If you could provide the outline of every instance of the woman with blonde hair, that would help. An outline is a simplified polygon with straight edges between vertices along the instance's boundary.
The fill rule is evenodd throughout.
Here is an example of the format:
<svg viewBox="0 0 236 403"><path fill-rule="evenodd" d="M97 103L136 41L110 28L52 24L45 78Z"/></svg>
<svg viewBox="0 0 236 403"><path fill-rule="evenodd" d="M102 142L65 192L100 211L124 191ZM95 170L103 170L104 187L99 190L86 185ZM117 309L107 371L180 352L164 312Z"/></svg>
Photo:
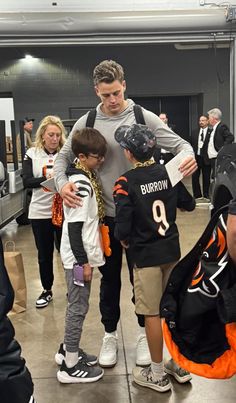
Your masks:
<svg viewBox="0 0 236 403"><path fill-rule="evenodd" d="M32 198L30 203L28 216L31 221L35 242L38 252L38 260L41 283L43 290L36 302L36 308L42 308L47 306L53 297L52 291L53 279L53 262L54 238L55 232L60 244L61 234L61 227L55 226L52 222L52 206L54 194L41 186L40 184L47 179L53 177L53 170L54 162L65 141L65 129L61 120L58 116L45 116L41 122L36 133L35 145L27 150L23 163L23 183L26 188L32 188Z"/></svg>

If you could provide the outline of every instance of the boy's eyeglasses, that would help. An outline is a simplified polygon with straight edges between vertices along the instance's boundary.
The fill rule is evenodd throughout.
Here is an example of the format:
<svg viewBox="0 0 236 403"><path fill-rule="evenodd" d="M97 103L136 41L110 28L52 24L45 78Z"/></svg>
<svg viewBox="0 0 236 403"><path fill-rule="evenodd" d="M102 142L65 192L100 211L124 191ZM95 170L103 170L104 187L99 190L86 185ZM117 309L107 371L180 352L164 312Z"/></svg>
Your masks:
<svg viewBox="0 0 236 403"><path fill-rule="evenodd" d="M96 159L99 161L101 161L104 157L105 156L98 155L88 154L88 156Z"/></svg>

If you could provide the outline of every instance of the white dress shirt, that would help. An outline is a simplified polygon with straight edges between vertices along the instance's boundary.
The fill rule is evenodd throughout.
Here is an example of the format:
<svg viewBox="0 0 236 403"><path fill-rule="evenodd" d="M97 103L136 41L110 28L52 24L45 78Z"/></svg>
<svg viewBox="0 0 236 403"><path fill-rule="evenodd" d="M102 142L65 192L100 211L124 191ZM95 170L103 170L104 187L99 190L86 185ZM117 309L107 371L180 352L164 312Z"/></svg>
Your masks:
<svg viewBox="0 0 236 403"><path fill-rule="evenodd" d="M199 132L198 139L198 148L197 155L200 155L201 153L201 149L203 146L205 139L208 127L208 126L205 128L201 128ZM202 131L203 133L203 140L202 137Z"/></svg>
<svg viewBox="0 0 236 403"><path fill-rule="evenodd" d="M218 153L215 148L214 145L214 139L215 131L220 122L217 122L213 127L213 129L210 136L208 147L208 155L209 159L216 158Z"/></svg>

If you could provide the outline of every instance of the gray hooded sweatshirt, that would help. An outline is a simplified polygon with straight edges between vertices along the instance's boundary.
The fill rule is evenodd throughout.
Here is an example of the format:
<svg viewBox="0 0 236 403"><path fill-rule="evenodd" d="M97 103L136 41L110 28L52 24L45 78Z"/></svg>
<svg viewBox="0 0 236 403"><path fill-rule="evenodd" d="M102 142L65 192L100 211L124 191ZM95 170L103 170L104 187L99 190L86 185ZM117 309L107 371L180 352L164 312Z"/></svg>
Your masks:
<svg viewBox="0 0 236 403"><path fill-rule="evenodd" d="M119 114L114 116L109 116L103 113L101 109L101 102L97 107L97 113L94 126L105 138L108 145L105 160L98 172L101 182L103 191L103 195L105 203L106 215L111 217L115 217L115 206L113 200L113 187L115 182L120 175L132 167L125 157L123 150L114 138L114 134L117 128L123 125L131 125L136 123L135 117L133 109L134 103L131 99L128 99L128 105L126 109ZM172 131L168 126L164 124L160 118L152 112L142 108L143 113L146 125L151 129L156 136L158 147L163 148L175 155L183 150L187 156L194 156L193 150L190 144ZM71 139L74 132L85 127L88 114L88 112L76 122L65 144L59 153L54 165L54 176L56 185L59 192L68 180L65 172L69 163L73 162L75 156L71 149Z"/></svg>

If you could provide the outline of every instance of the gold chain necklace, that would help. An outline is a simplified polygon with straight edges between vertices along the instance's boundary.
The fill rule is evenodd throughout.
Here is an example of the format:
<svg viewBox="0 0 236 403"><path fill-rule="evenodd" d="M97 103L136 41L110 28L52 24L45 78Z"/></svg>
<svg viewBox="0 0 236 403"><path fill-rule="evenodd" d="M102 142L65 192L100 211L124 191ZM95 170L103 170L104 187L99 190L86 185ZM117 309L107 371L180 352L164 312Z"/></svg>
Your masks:
<svg viewBox="0 0 236 403"><path fill-rule="evenodd" d="M95 192L98 208L98 215L101 222L103 220L105 216L105 212L104 201L102 195L102 190L100 185L98 181L97 175L96 175L95 171L91 171L85 167L79 162L76 162L75 167L78 169L80 169L86 173L92 185Z"/></svg>
<svg viewBox="0 0 236 403"><path fill-rule="evenodd" d="M149 166L155 163L156 162L152 159L149 159L149 160L142 162L138 162L134 163L133 168L133 169L143 167Z"/></svg>

